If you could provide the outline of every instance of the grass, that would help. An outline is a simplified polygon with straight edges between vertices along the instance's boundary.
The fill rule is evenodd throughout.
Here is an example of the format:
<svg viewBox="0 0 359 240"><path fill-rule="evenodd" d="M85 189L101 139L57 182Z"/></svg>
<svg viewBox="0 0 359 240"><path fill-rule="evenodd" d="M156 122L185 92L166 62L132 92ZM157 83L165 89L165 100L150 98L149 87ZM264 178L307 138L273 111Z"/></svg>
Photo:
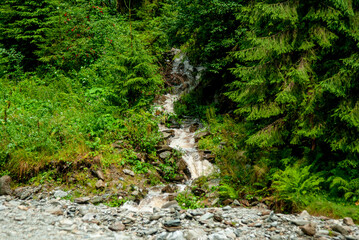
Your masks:
<svg viewBox="0 0 359 240"><path fill-rule="evenodd" d="M325 196L316 196L315 198L313 197L310 202L305 208L310 214L318 216L327 216L331 218L338 218L351 217L357 225L358 223L359 225L359 206L357 205L352 205L348 203L330 201L325 198Z"/></svg>

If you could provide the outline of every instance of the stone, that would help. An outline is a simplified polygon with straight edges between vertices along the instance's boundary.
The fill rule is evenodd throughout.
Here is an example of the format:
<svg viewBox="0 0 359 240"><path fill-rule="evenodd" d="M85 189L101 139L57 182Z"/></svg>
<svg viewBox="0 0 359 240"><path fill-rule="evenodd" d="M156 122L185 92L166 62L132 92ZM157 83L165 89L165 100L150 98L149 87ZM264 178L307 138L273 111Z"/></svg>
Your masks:
<svg viewBox="0 0 359 240"><path fill-rule="evenodd" d="M103 180L104 182L105 178L104 174L101 169L97 169L99 170L95 171L95 176L101 180Z"/></svg>
<svg viewBox="0 0 359 240"><path fill-rule="evenodd" d="M335 224L331 226L331 228L332 230L340 233L344 235L348 235L349 233L344 227L338 224Z"/></svg>
<svg viewBox="0 0 359 240"><path fill-rule="evenodd" d="M6 175L0 178L0 196L5 195L11 195L12 193L11 186L10 188L11 181L11 177Z"/></svg>
<svg viewBox="0 0 359 240"><path fill-rule="evenodd" d="M221 231L222 232L218 232L210 235L208 237L209 240L229 240L231 239L226 236L225 232Z"/></svg>
<svg viewBox="0 0 359 240"><path fill-rule="evenodd" d="M170 157L172 153L170 151L167 151L160 153L159 156L161 159L166 159Z"/></svg>
<svg viewBox="0 0 359 240"><path fill-rule="evenodd" d="M296 220L292 220L291 222L296 225L298 226L302 226L306 225L310 223L309 221L298 219L294 219Z"/></svg>
<svg viewBox="0 0 359 240"><path fill-rule="evenodd" d="M178 202L175 200L168 202L163 205L162 208L162 209L169 208L173 207L178 206Z"/></svg>
<svg viewBox="0 0 359 240"><path fill-rule="evenodd" d="M89 202L90 200L90 198L88 197L82 197L74 199L74 202L80 204L85 204Z"/></svg>
<svg viewBox="0 0 359 240"><path fill-rule="evenodd" d="M106 186L105 182L102 180L98 180L95 185L96 189L104 189Z"/></svg>
<svg viewBox="0 0 359 240"><path fill-rule="evenodd" d="M115 240L133 240L136 239L132 237L134 236L131 236L125 233L116 233L114 234ZM101 239L100 235L99 238L96 239Z"/></svg>
<svg viewBox="0 0 359 240"><path fill-rule="evenodd" d="M236 199L233 201L233 205L237 206L241 206L240 202Z"/></svg>
<svg viewBox="0 0 359 240"><path fill-rule="evenodd" d="M133 177L135 176L135 173L132 171L128 169L123 169L123 173L127 175L129 175Z"/></svg>
<svg viewBox="0 0 359 240"><path fill-rule="evenodd" d="M224 211L228 211L232 209L232 207L230 206L226 206L221 209Z"/></svg>
<svg viewBox="0 0 359 240"><path fill-rule="evenodd" d="M303 226L300 227L300 228L306 235L313 236L316 234L316 224L314 223L311 223L307 224Z"/></svg>
<svg viewBox="0 0 359 240"><path fill-rule="evenodd" d="M32 195L32 191L29 189L28 189L23 192L22 193L20 197L21 200L24 200L28 198Z"/></svg>
<svg viewBox="0 0 359 240"><path fill-rule="evenodd" d="M159 219L163 216L159 215L151 215L149 219L152 221L154 221Z"/></svg>
<svg viewBox="0 0 359 240"><path fill-rule="evenodd" d="M89 201L93 204L97 204L100 203L104 201L104 197L100 196L96 196L94 197Z"/></svg>
<svg viewBox="0 0 359 240"><path fill-rule="evenodd" d="M178 219L174 219L176 220L171 220L164 222L164 226L169 227L177 227L181 225L181 221Z"/></svg>
<svg viewBox="0 0 359 240"><path fill-rule="evenodd" d="M173 232L167 235L167 236L166 240L185 240L184 235L182 231L177 231Z"/></svg>
<svg viewBox="0 0 359 240"><path fill-rule="evenodd" d="M58 190L54 192L54 197L57 198L63 198L69 195L68 194L68 193L64 191L60 190Z"/></svg>
<svg viewBox="0 0 359 240"><path fill-rule="evenodd" d="M115 231L124 231L126 228L124 224L120 222L116 222L112 224L109 226L109 228L110 230Z"/></svg>
<svg viewBox="0 0 359 240"><path fill-rule="evenodd" d="M309 218L312 216L305 210L303 210L299 215L300 217L305 218Z"/></svg>
<svg viewBox="0 0 359 240"><path fill-rule="evenodd" d="M199 220L200 221L205 221L210 219L213 218L214 214L210 213L206 213L200 217Z"/></svg>
<svg viewBox="0 0 359 240"><path fill-rule="evenodd" d="M355 224L352 218L348 217L347 217L343 218L344 225L345 224L349 226L355 226Z"/></svg>
<svg viewBox="0 0 359 240"><path fill-rule="evenodd" d="M207 237L206 233L203 229L197 228L192 229L188 230L185 234L185 239L188 240L203 240L207 239Z"/></svg>

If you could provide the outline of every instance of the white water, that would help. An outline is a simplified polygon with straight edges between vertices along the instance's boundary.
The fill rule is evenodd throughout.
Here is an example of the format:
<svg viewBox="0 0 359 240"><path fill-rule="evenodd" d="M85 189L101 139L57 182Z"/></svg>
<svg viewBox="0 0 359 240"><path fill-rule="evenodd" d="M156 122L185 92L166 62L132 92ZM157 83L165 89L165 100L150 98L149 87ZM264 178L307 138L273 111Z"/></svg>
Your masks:
<svg viewBox="0 0 359 240"><path fill-rule="evenodd" d="M197 121L189 119L185 124L181 124L180 128L168 128L163 125L159 126L160 131L174 130L174 137L169 139L169 146L174 149L181 151L183 160L184 160L191 175L191 179L187 183L188 185L195 179L201 176L207 176L214 171L214 167L209 161L201 159L201 157L196 146L195 139L195 133L191 132L190 129L191 125ZM189 87L181 91L180 92L181 86L176 87L173 91L177 94L168 94L164 95L164 100L157 109L161 110L166 114L174 114L174 103L180 98L182 94L192 90L198 83L200 76L200 72L204 69L200 67L196 69L198 74L194 77L193 68L183 54L174 60L172 74L184 75L189 82ZM168 200L169 194L160 192L164 186L156 186L149 189L147 196L137 205L136 203L128 201L121 207L131 211L152 212L154 208L160 208L170 200ZM187 185L177 184L178 192L183 191Z"/></svg>

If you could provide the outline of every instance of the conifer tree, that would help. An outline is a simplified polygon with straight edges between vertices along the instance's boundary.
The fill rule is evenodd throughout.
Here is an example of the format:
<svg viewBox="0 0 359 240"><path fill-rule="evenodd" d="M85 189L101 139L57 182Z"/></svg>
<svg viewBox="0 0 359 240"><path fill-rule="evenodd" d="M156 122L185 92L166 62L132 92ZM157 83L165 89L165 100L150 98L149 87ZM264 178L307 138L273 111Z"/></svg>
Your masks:
<svg viewBox="0 0 359 240"><path fill-rule="evenodd" d="M46 28L44 28L44 20L55 7L54 5L50 4L49 0L40 1L30 0L2 0L0 4L0 42L6 50L12 48L24 55L24 66L26 70L33 69L38 63L35 53L38 48L38 44L44 42L44 39Z"/></svg>
<svg viewBox="0 0 359 240"><path fill-rule="evenodd" d="M246 28L245 41L238 42L239 50L232 53L238 64L231 70L237 79L230 84L231 91L226 94L237 103L236 113L244 118L247 129L246 143L256 151L256 156L260 159L272 159L271 164L286 164L294 157L307 159L318 171L327 169L346 178L358 178L359 130L359 84L357 80L359 75L359 8L358 3L348 0L308 1L284 1L263 0L252 2L241 8L237 18L242 22L241 29Z"/></svg>

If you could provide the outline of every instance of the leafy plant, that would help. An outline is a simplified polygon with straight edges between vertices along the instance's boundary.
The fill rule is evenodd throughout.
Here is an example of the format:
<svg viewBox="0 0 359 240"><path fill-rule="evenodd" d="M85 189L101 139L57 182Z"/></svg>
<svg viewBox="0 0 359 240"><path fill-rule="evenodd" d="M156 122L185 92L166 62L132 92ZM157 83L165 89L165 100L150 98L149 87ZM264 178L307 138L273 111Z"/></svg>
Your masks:
<svg viewBox="0 0 359 240"><path fill-rule="evenodd" d="M273 176L273 180L272 187L276 190L278 195L280 199L289 201L296 205L304 205L304 206L308 204L304 197L310 195L316 194L321 190L320 186L324 181L324 179L318 175L310 172L310 166L302 166L296 165L292 167L287 167L284 171L280 170L276 172Z"/></svg>
<svg viewBox="0 0 359 240"><path fill-rule="evenodd" d="M192 194L192 193L185 192L183 193L179 193L176 198L177 202L178 202L180 207L184 209L192 209L203 208L204 206L205 205L201 203L201 198Z"/></svg>

